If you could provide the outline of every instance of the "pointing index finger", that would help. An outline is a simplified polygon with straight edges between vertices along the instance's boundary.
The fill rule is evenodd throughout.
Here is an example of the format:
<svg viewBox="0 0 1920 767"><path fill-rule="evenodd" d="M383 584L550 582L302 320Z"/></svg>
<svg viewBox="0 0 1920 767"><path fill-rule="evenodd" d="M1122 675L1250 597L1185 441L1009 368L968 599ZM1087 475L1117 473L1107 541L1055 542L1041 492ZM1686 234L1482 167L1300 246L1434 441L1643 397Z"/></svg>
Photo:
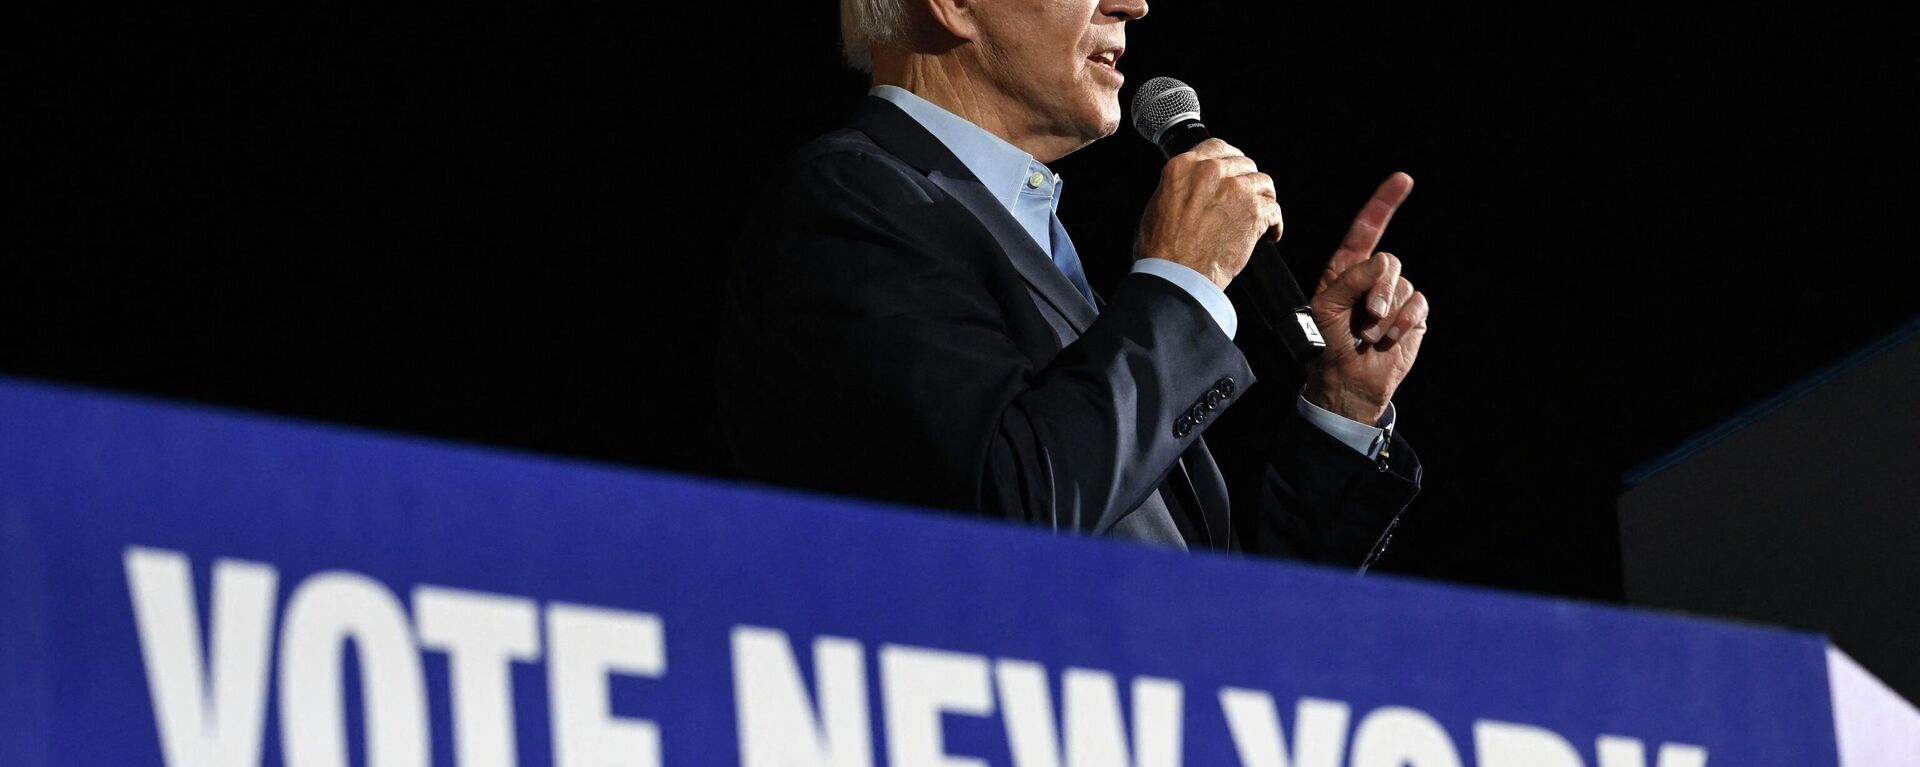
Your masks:
<svg viewBox="0 0 1920 767"><path fill-rule="evenodd" d="M1327 268L1328 276L1336 276L1352 266L1370 258L1392 216L1409 195L1413 185L1413 178L1404 172L1395 172L1379 185L1372 196L1357 215Z"/></svg>

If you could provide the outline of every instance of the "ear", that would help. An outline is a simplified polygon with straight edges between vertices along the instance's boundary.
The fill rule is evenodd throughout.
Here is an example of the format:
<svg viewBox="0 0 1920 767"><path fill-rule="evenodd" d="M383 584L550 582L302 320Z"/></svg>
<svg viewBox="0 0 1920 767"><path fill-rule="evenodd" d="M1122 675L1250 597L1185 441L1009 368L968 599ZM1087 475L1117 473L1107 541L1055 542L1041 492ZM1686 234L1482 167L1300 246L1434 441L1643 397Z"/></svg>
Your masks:
<svg viewBox="0 0 1920 767"><path fill-rule="evenodd" d="M977 40L980 30L977 16L979 0L919 0L923 3L932 27L928 32L942 32L946 35L970 42Z"/></svg>

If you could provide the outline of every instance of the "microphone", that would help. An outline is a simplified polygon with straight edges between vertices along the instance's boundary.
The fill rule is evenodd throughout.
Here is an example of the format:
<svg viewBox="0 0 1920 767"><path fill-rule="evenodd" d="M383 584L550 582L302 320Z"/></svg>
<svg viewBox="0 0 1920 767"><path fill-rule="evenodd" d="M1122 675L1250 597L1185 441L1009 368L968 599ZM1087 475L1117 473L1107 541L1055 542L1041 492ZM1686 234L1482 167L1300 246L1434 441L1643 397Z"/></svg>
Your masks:
<svg viewBox="0 0 1920 767"><path fill-rule="evenodd" d="M1327 345L1313 318L1309 302L1270 241L1258 239L1247 265L1230 287L1240 288L1258 323L1281 339L1295 362L1303 366L1318 358ZM1200 104L1194 89L1177 79L1158 76L1141 85L1132 99L1133 125L1140 135L1160 148L1166 158L1173 158L1212 137L1200 119Z"/></svg>

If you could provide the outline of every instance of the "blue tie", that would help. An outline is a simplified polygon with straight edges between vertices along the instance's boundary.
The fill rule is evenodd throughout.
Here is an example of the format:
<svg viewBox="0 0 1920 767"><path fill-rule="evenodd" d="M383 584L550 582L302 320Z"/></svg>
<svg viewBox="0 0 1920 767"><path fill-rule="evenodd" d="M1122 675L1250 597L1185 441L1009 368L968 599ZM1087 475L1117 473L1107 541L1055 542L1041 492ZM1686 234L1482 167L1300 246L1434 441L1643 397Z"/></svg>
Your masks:
<svg viewBox="0 0 1920 767"><path fill-rule="evenodd" d="M1049 213L1051 233L1051 252L1054 263L1084 297L1090 306L1097 306L1089 283L1076 250L1057 215Z"/></svg>

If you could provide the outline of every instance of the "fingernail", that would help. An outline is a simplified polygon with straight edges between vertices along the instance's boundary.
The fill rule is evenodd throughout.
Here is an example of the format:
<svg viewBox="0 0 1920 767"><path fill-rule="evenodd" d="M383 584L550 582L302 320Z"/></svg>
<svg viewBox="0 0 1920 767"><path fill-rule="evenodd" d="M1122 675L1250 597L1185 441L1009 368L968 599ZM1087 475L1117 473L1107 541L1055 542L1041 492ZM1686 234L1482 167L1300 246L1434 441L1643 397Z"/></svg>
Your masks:
<svg viewBox="0 0 1920 767"><path fill-rule="evenodd" d="M1386 330L1385 337L1390 341L1398 339L1401 334L1401 326L1396 325Z"/></svg>
<svg viewBox="0 0 1920 767"><path fill-rule="evenodd" d="M1381 328L1377 325L1365 329L1360 336L1368 343L1378 343L1382 336Z"/></svg>
<svg viewBox="0 0 1920 767"><path fill-rule="evenodd" d="M1369 304L1371 312L1377 317L1384 318L1388 310L1387 302L1383 297L1376 296L1371 299Z"/></svg>

